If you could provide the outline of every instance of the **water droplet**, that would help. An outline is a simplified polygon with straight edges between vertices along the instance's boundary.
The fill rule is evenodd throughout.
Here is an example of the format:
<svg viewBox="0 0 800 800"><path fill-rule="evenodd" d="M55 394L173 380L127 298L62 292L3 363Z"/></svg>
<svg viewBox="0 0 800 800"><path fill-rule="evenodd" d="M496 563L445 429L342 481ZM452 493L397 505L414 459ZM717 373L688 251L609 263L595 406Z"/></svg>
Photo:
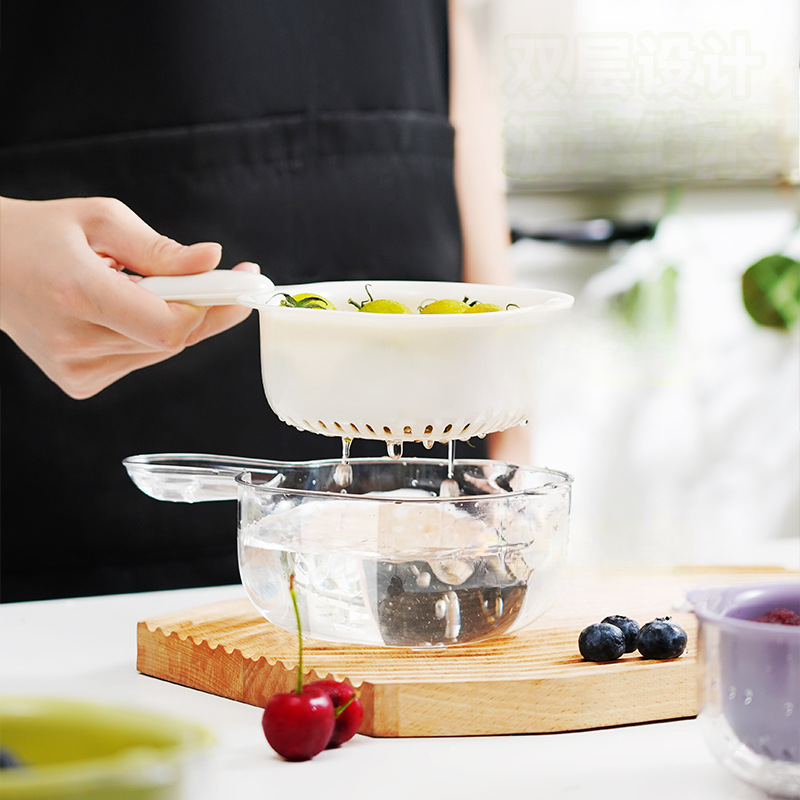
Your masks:
<svg viewBox="0 0 800 800"><path fill-rule="evenodd" d="M448 467L447 478L453 478L454 473L455 451L455 440L450 439L448 443Z"/></svg>
<svg viewBox="0 0 800 800"><path fill-rule="evenodd" d="M349 460L351 444L352 444L352 439L343 436L342 441L342 462L346 464Z"/></svg>
<svg viewBox="0 0 800 800"><path fill-rule="evenodd" d="M429 566L433 574L442 582L455 586L460 585L467 581L474 574L477 564L472 560L461 560L452 558L450 559L441 559L429 561Z"/></svg>
<svg viewBox="0 0 800 800"><path fill-rule="evenodd" d="M424 440L423 443L424 448L430 450L434 446L435 442L432 440Z"/></svg>
<svg viewBox="0 0 800 800"><path fill-rule="evenodd" d="M784 708L784 712L786 717L792 716L794 709L794 704L791 702L786 702Z"/></svg>
<svg viewBox="0 0 800 800"><path fill-rule="evenodd" d="M457 594L452 591L448 591L445 596L446 606L446 625L444 635L446 639L457 639L460 633L461 627L461 612L459 599Z"/></svg>
<svg viewBox="0 0 800 800"><path fill-rule="evenodd" d="M430 573L426 572L420 572L416 577L415 581L418 588L425 589L429 587L431 582L431 577Z"/></svg>
<svg viewBox="0 0 800 800"><path fill-rule="evenodd" d="M748 689L745 691L745 695L744 704L749 706L752 702L753 698L753 694L752 690Z"/></svg>
<svg viewBox="0 0 800 800"><path fill-rule="evenodd" d="M529 425L529 420L526 418L519 424L524 427Z"/></svg>
<svg viewBox="0 0 800 800"><path fill-rule="evenodd" d="M353 471L352 466L348 463L343 461L336 466L334 473L334 480L337 486L343 489L350 486L353 480Z"/></svg>
<svg viewBox="0 0 800 800"><path fill-rule="evenodd" d="M439 494L440 497L460 497L460 491L458 483L453 478L445 478L440 485Z"/></svg>
<svg viewBox="0 0 800 800"><path fill-rule="evenodd" d="M737 691L735 686L731 686L729 687L728 696L728 700L732 700L736 699Z"/></svg>
<svg viewBox="0 0 800 800"><path fill-rule="evenodd" d="M398 460L402 458L403 452L403 443L400 441L391 441L387 443L387 451L388 457L394 460Z"/></svg>

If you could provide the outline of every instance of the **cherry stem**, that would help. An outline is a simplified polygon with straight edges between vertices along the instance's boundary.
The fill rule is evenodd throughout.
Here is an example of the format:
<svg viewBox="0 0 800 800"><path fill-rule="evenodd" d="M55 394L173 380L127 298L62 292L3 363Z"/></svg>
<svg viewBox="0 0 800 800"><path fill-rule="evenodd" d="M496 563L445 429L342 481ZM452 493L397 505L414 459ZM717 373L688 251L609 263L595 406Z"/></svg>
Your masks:
<svg viewBox="0 0 800 800"><path fill-rule="evenodd" d="M356 698L355 691L348 699L344 704L334 709L334 717L337 718L351 705Z"/></svg>
<svg viewBox="0 0 800 800"><path fill-rule="evenodd" d="M296 619L298 638L298 669L296 691L298 695L302 693L303 657L302 628L297 598L294 586L294 572L289 575L289 592L291 597Z"/></svg>

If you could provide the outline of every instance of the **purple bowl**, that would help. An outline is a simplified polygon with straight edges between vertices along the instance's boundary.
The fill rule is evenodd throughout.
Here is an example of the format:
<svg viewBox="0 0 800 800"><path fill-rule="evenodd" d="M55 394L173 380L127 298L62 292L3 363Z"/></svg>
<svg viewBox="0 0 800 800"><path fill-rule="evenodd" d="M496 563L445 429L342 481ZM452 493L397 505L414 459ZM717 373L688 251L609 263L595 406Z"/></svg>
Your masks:
<svg viewBox="0 0 800 800"><path fill-rule="evenodd" d="M716 756L742 778L779 795L796 796L793 792L800 791L800 627L756 621L765 613L776 608L786 608L800 615L800 582L778 583L727 587L691 592L689 598L699 622L700 690L700 714L708 742Z"/></svg>

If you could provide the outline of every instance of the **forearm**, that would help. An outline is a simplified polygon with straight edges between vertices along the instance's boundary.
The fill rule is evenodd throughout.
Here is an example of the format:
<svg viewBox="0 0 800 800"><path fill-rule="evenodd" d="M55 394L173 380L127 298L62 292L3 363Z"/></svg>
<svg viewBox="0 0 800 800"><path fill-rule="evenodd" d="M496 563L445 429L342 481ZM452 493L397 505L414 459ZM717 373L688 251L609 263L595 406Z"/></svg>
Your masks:
<svg viewBox="0 0 800 800"><path fill-rule="evenodd" d="M464 279L471 283L512 284L514 279L510 259L510 238L502 163L502 141L492 106L487 74L481 68L479 54L470 21L456 0L451 0L450 8L451 32L451 120L455 128L455 179L460 212L464 250ZM492 458L519 464L528 464L530 460L530 428L517 427L489 435L489 452Z"/></svg>
<svg viewBox="0 0 800 800"><path fill-rule="evenodd" d="M487 71L482 66L471 22L457 0L450 0L450 48L451 79L450 116L455 129L455 180L460 212L464 251L464 279L470 282L501 284L513 283L513 276L510 261L510 230L508 220L504 177L502 171L502 142L499 123L494 112Z"/></svg>

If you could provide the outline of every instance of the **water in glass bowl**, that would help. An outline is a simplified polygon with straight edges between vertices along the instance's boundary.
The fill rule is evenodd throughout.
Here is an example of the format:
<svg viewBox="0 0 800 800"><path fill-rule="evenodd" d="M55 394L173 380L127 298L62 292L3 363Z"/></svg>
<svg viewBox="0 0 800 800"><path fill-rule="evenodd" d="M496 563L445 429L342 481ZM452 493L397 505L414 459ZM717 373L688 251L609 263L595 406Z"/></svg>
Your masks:
<svg viewBox="0 0 800 800"><path fill-rule="evenodd" d="M516 492L440 499L434 489L403 489L360 496L272 491L266 506L263 493L240 496L239 558L242 580L254 604L269 621L290 631L297 627L287 583L293 572L304 634L310 638L347 643L415 647L445 646L477 641L510 632L537 618L552 602L565 565L569 485L526 494Z"/></svg>

